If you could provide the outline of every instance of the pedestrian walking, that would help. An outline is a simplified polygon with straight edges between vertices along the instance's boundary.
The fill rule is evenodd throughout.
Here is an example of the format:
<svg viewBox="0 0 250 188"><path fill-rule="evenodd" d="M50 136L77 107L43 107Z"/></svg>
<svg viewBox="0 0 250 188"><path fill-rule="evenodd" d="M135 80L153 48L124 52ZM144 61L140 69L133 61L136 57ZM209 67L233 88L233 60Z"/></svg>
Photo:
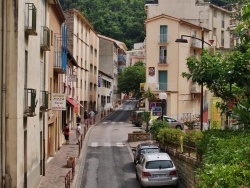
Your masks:
<svg viewBox="0 0 250 188"><path fill-rule="evenodd" d="M63 132L64 130L64 135L66 142L66 144L69 144L69 136L70 130L68 125L66 122Z"/></svg>
<svg viewBox="0 0 250 188"><path fill-rule="evenodd" d="M77 142L78 140L79 142L79 138L81 134L81 124L77 124L76 135ZM78 145L78 141L77 143Z"/></svg>
<svg viewBox="0 0 250 188"><path fill-rule="evenodd" d="M84 112L84 121L85 125L88 119L88 113L86 109Z"/></svg>
<svg viewBox="0 0 250 188"><path fill-rule="evenodd" d="M95 117L95 112L91 109L89 113L89 116L91 120L91 123L93 123L94 115Z"/></svg>

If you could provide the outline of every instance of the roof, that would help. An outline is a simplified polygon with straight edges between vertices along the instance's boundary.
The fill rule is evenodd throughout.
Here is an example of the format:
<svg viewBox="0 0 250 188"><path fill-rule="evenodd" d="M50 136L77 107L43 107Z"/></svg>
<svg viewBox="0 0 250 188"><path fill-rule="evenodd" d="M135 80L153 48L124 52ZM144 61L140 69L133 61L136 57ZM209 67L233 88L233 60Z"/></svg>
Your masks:
<svg viewBox="0 0 250 188"><path fill-rule="evenodd" d="M99 74L101 75L105 75L107 77L111 79L114 79L111 75L107 74L102 71L99 70Z"/></svg>
<svg viewBox="0 0 250 188"><path fill-rule="evenodd" d="M158 19L164 18L173 20L180 23L181 24L183 24L188 25L193 27L202 29L202 26L196 25L187 21L183 19L181 19L174 17L164 14L162 14L157 16L156 16L145 20L145 24L150 23L148 22L154 21ZM210 31L209 29L205 28L204 29L204 30L209 31Z"/></svg>
<svg viewBox="0 0 250 188"><path fill-rule="evenodd" d="M96 33L94 30L94 29L91 23L89 23L89 22L83 15L79 10L75 9L69 9L63 12L68 13L74 13L78 16L79 16L82 21L84 21L87 26Z"/></svg>
<svg viewBox="0 0 250 188"><path fill-rule="evenodd" d="M123 42L116 40L112 38L110 38L100 34L98 34L99 38L101 38L115 43L117 47L118 47L126 51L127 49L126 44Z"/></svg>
<svg viewBox="0 0 250 188"><path fill-rule="evenodd" d="M170 156L166 153L148 153L144 154L147 159L147 161L163 160L171 160Z"/></svg>
<svg viewBox="0 0 250 188"><path fill-rule="evenodd" d="M65 17L61 6L59 0L54 0L54 2L55 3L51 4L53 8L54 9L56 14L61 22L64 22L65 21Z"/></svg>

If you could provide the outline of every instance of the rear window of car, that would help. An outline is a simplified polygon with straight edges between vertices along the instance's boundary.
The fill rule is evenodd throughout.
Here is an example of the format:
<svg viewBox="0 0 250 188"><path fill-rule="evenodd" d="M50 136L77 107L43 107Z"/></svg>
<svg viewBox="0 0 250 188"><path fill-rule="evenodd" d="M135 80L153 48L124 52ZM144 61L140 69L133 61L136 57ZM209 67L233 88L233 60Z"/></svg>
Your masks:
<svg viewBox="0 0 250 188"><path fill-rule="evenodd" d="M145 168L148 169L159 169L172 168L173 166L173 165L172 161L168 160L158 160L156 161L150 161L146 163Z"/></svg>
<svg viewBox="0 0 250 188"><path fill-rule="evenodd" d="M143 154L148 153L158 153L159 151L159 149L157 148L144 148L146 149L141 149L141 153Z"/></svg>

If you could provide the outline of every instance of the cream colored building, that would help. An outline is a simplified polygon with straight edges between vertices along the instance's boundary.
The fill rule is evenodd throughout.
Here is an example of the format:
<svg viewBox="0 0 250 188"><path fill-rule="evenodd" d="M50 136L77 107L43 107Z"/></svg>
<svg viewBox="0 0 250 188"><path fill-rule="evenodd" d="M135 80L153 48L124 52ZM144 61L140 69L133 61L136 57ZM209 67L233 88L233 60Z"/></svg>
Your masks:
<svg viewBox="0 0 250 188"><path fill-rule="evenodd" d="M45 98L43 98L48 91L48 80L47 73L49 65L49 60L48 51L50 51L50 42L49 15L48 11L51 1L40 0L42 1L28 0L30 1L2 1L0 7L1 15L1 48L1 69L0 73L1 83L1 123L0 121L1 133L1 187L36 187L45 171L45 166L46 160L44 157L45 146L43 141L46 137L47 113Z"/></svg>
<svg viewBox="0 0 250 188"><path fill-rule="evenodd" d="M199 57L202 50L201 41L196 39L186 38L190 43L180 44L174 41L182 35L194 36L194 34L197 38L201 38L202 31L202 27L193 24L171 16L162 14L155 17L150 18L145 21L146 29L146 58L147 62L146 65L146 83L143 89L147 90L148 88L157 95L161 92L167 92L167 100L163 104L163 112L164 114L183 121L188 118L194 118L200 115L200 87L196 84L191 83L181 76L182 72L188 71L186 64L186 58L193 54ZM157 100L146 102L146 109L151 109L155 106L162 106L162 100ZM204 29L204 40L208 40L208 31L210 30Z"/></svg>
<svg viewBox="0 0 250 188"><path fill-rule="evenodd" d="M145 42L140 42L142 43L135 43L133 49L126 52L127 54L127 63L128 67L130 64L130 66L135 64L136 62L140 61L144 63L145 65L146 63L146 55Z"/></svg>
<svg viewBox="0 0 250 188"><path fill-rule="evenodd" d="M207 2L203 2L203 0L183 0L179 1L167 0L159 0L152 4L145 4L145 8L147 15L147 19L163 14L169 15L177 18L185 20L194 24L202 26L210 30L208 40L214 40L213 46L216 48L230 48L230 33L228 29L230 25L230 19L231 21L230 14L232 12Z"/></svg>
<svg viewBox="0 0 250 188"><path fill-rule="evenodd" d="M118 88L118 69L120 65L120 72L126 66L126 62L125 55L126 47L124 43L113 39L102 35L98 35L100 40L100 45L99 50L100 48L99 59L99 70L112 77L113 77L113 82L111 90L111 103L114 108L114 105L120 101L122 96L116 92Z"/></svg>
<svg viewBox="0 0 250 188"><path fill-rule="evenodd" d="M99 70L98 81L98 98L97 109L98 113L100 112L104 114L105 111L105 113L108 111L113 108L112 99L112 95L113 81L113 77Z"/></svg>
<svg viewBox="0 0 250 188"><path fill-rule="evenodd" d="M99 39L92 26L84 16L76 9L66 10L65 15L66 19L66 23L68 30L68 47L73 56L78 64L78 68L73 70L72 74L77 74L76 82L74 82L75 94L72 99L76 102L79 106L78 114L83 115L85 110L89 111L91 109L95 111L97 110L97 89L99 62ZM75 117L72 119L75 120Z"/></svg>

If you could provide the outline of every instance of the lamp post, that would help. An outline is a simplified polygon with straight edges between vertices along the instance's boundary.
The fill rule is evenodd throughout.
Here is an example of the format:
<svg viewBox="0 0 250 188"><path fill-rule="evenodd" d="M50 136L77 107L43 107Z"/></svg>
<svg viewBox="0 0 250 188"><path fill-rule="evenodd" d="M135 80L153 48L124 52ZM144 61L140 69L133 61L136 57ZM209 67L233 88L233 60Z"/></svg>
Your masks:
<svg viewBox="0 0 250 188"><path fill-rule="evenodd" d="M161 116L162 114L161 118L163 122L163 100L166 100L167 98L167 94L165 92L161 92L160 94L159 92L159 97L161 100L162 109Z"/></svg>
<svg viewBox="0 0 250 188"><path fill-rule="evenodd" d="M175 42L180 43L187 43L189 42L185 39L182 38L184 37L188 37L199 40L202 42L202 46L201 48L203 53L204 47L204 43L208 44L210 46L212 45L210 44L205 41L204 40L204 29L202 26L202 38L200 39L194 36L185 35L181 35L181 38L175 40ZM201 84L201 96L200 101L201 99L200 104L200 129L202 132L203 128L203 81Z"/></svg>

